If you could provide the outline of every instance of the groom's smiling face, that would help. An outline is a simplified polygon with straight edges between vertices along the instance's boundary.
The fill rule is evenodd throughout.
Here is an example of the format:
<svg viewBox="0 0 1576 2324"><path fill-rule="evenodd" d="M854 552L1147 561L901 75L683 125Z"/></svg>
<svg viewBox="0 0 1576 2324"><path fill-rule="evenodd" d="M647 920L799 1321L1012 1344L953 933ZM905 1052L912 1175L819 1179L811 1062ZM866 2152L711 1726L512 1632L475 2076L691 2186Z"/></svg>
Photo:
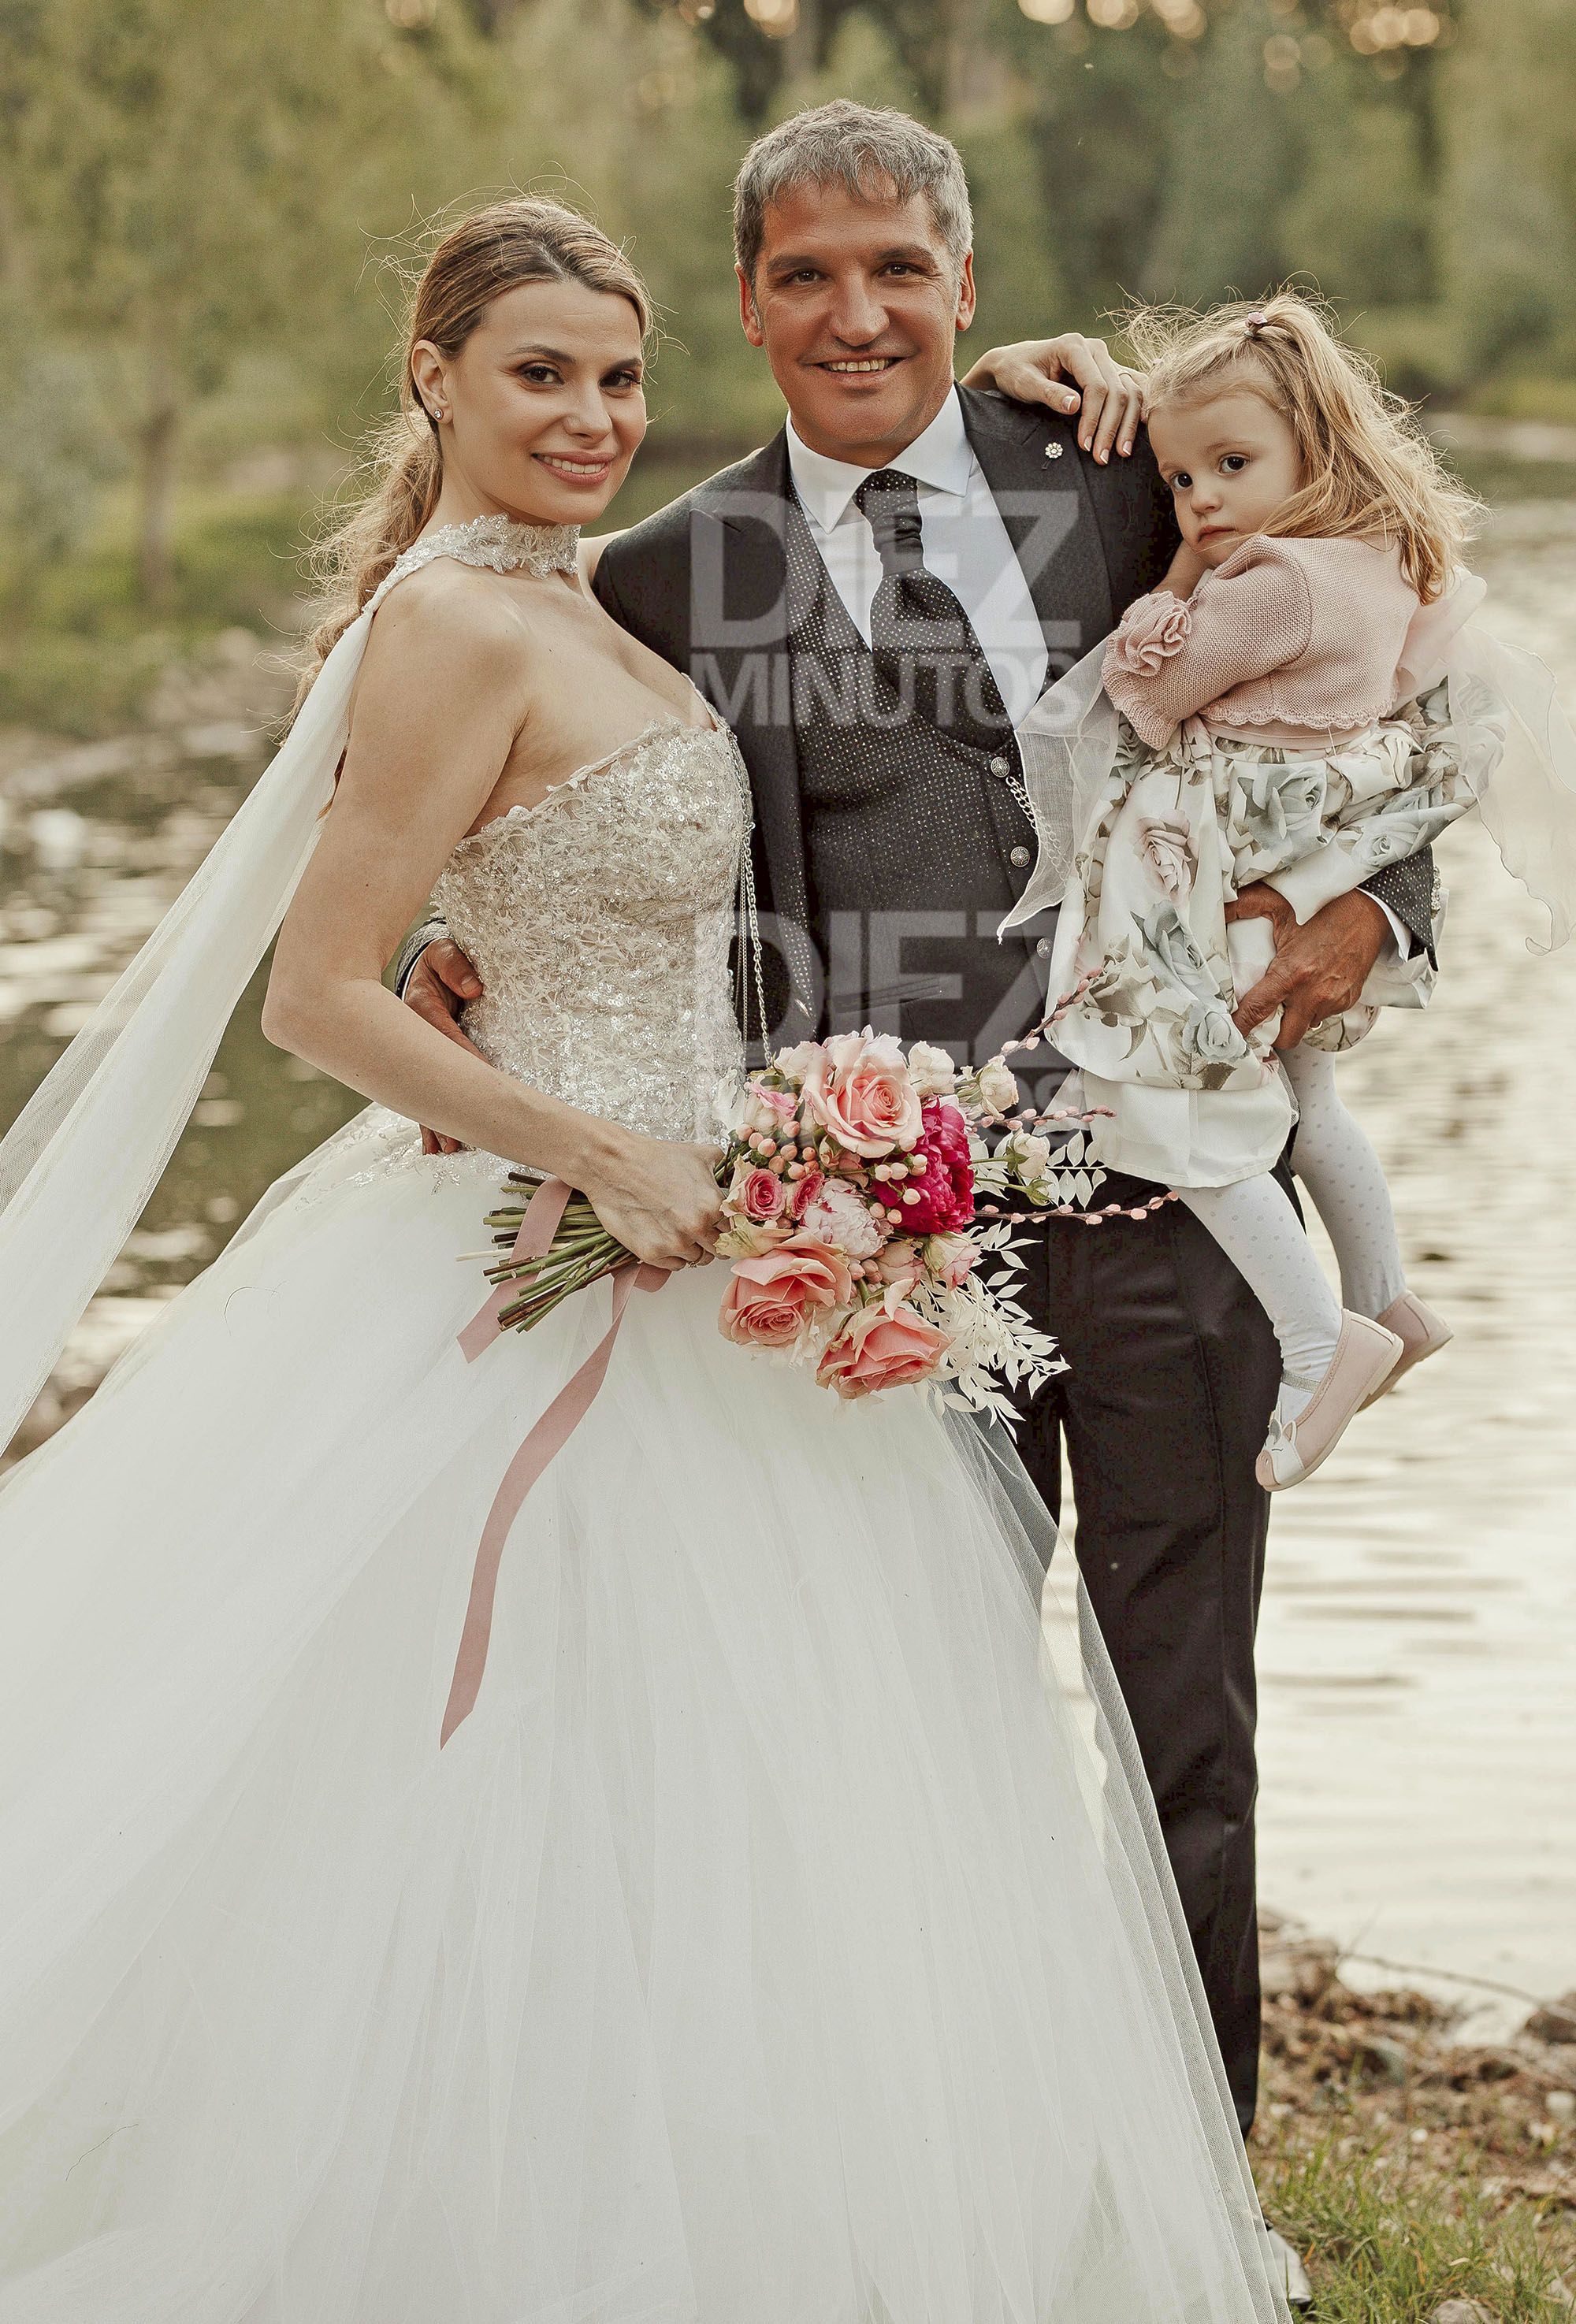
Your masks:
<svg viewBox="0 0 1576 2324"><path fill-rule="evenodd" d="M765 350L801 436L812 449L860 466L883 466L913 442L934 417L952 387L954 336L971 320L975 303L971 256L954 262L924 196L857 198L841 186L807 182L790 189L765 209L763 244L751 281L740 275L741 313L746 337Z"/></svg>

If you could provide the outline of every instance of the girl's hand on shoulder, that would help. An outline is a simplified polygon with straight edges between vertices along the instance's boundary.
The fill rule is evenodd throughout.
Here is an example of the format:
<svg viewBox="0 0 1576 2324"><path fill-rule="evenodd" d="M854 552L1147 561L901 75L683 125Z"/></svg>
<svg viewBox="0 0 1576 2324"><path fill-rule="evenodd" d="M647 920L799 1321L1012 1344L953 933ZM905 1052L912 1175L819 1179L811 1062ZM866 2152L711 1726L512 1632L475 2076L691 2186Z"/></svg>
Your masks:
<svg viewBox="0 0 1576 2324"><path fill-rule="evenodd" d="M1104 466L1113 448L1123 456L1131 456L1145 410L1143 375L1116 361L1105 341L1074 332L1052 338L1018 342L988 350L964 376L962 384L973 388L990 389L1020 402L1042 404L1066 415L1079 414L1079 443Z"/></svg>

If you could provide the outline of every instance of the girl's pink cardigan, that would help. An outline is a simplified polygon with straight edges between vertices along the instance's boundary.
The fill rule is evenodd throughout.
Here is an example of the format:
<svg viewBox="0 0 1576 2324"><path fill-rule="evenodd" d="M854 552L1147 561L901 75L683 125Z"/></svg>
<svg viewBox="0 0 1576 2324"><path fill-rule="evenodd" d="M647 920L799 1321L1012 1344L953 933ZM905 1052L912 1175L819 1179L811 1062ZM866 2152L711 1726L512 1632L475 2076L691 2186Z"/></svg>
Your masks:
<svg viewBox="0 0 1576 2324"><path fill-rule="evenodd" d="M1130 605L1106 648L1103 679L1111 700L1151 748L1164 748L1182 720L1198 714L1212 729L1283 728L1348 735L1388 715L1395 699L1396 673L1420 599L1402 576L1398 549L1354 539L1278 539L1256 534L1201 580L1185 603L1162 589Z"/></svg>

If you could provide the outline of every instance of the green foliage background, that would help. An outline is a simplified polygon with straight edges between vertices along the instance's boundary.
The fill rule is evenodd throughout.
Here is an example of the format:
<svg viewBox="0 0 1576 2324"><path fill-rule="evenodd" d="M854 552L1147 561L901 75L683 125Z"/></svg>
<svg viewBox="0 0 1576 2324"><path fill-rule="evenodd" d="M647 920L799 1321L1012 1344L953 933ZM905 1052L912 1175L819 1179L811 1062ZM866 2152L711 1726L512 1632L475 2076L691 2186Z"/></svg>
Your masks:
<svg viewBox="0 0 1576 2324"><path fill-rule="evenodd" d="M1439 0L1420 8L1366 0L0 0L0 586L23 631L84 642L83 655L0 652L0 714L59 722L59 694L134 683L107 648L161 623L172 638L283 606L297 586L302 522L386 396L403 263L440 216L511 185L562 190L626 241L653 283L666 326L653 386L654 436L621 515L757 440L776 420L770 378L738 334L728 235L729 181L749 137L792 108L837 92L909 106L958 138L977 189L978 344L1100 320L1135 295L1201 300L1312 276L1405 392L1483 410L1576 419L1575 10L1567 0Z"/></svg>

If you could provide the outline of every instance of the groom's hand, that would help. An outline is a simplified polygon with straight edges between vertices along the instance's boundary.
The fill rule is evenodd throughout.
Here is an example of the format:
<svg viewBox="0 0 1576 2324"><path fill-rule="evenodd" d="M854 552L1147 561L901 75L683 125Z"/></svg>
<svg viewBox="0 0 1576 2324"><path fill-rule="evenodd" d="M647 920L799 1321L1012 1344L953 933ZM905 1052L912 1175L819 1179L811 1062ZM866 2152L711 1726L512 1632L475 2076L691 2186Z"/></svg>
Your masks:
<svg viewBox="0 0 1576 2324"><path fill-rule="evenodd" d="M483 988L472 963L451 939L437 938L421 952L406 982L403 1001L424 1020L473 1055L480 1055L456 1021L463 1007L480 997ZM422 1126L422 1151L427 1154L450 1154L461 1150L460 1141Z"/></svg>
<svg viewBox="0 0 1576 2324"><path fill-rule="evenodd" d="M1105 465L1114 447L1124 457L1133 451L1138 428L1145 415L1143 377L1116 362L1104 340L1071 332L1055 338L1020 342L988 350L962 379L965 386L994 389L1017 401L1043 404L1063 414L1080 413L1080 445Z"/></svg>
<svg viewBox="0 0 1576 2324"><path fill-rule="evenodd" d="M1314 1026L1355 1006L1391 932L1384 910L1359 890L1335 898L1300 927L1288 901L1266 883L1254 883L1226 908L1228 922L1262 916L1271 920L1276 949L1275 957L1261 981L1247 991L1233 1018L1245 1036L1281 1010L1283 1014L1275 1046L1284 1050L1295 1047Z"/></svg>

